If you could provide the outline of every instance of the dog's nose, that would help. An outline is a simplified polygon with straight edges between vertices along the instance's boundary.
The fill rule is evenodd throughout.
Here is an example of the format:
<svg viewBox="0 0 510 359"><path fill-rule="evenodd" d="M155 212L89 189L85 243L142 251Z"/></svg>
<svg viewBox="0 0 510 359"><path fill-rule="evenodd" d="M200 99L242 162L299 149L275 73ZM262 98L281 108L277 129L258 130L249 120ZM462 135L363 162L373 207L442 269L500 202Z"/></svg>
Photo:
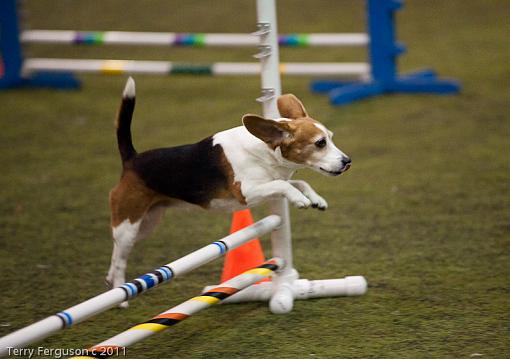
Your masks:
<svg viewBox="0 0 510 359"><path fill-rule="evenodd" d="M342 162L343 169L342 172L344 172L348 170L351 166L351 159L348 157L343 157L341 162Z"/></svg>

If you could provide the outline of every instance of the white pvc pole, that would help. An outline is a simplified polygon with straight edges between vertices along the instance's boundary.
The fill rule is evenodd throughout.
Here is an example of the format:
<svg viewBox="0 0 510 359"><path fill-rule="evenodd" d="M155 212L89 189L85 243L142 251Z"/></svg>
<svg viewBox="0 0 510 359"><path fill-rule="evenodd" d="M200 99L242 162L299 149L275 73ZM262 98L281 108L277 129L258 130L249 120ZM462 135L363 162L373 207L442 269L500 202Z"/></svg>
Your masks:
<svg viewBox="0 0 510 359"><path fill-rule="evenodd" d="M114 349L118 351L145 339L170 327L211 306L219 303L226 298L238 292L271 275L276 271L281 269L285 264L283 260L279 258L273 258L263 263L259 266L248 270L204 292L200 295L190 299L157 315L151 319L143 323L136 325L129 329L88 349L88 353L70 359L97 357L101 353L108 353L109 350Z"/></svg>
<svg viewBox="0 0 510 359"><path fill-rule="evenodd" d="M261 58L261 80L263 96L262 98L263 114L266 118L280 118L277 106L277 97L281 95L281 89L277 23L276 14L276 5L274 0L257 0L258 27L269 30L264 34L260 34L260 49L268 49L267 56ZM282 225L271 234L272 256L284 259L286 264L285 269L273 277L272 296L270 302L270 310L274 313L287 313L292 310L294 297L291 286L293 281L299 277L293 266L290 221L288 203L286 199L281 198L271 201L271 211L282 218Z"/></svg>
<svg viewBox="0 0 510 359"><path fill-rule="evenodd" d="M29 58L23 62L23 72L25 76L35 72L43 71L60 72L94 73L111 74L148 74L163 75L182 74L235 76L242 75L261 75L261 64L244 62L220 62L208 64L178 63L166 61L115 60L85 59L30 58ZM367 63L283 63L278 65L281 73L285 75L332 76L349 76L364 77L369 75L371 69ZM270 84L268 79L265 84Z"/></svg>
<svg viewBox="0 0 510 359"><path fill-rule="evenodd" d="M304 300L312 298L317 298L343 296L359 296L365 294L367 290L367 282L363 276L349 276L344 278L336 279L315 280L301 279L295 280L292 285L293 293L295 293L295 299ZM272 295L273 289L273 282L263 282L249 287L240 292L233 295L222 302L225 304L258 301L269 301ZM204 289L206 292L215 286L209 286Z"/></svg>
<svg viewBox="0 0 510 359"><path fill-rule="evenodd" d="M249 47L258 45L258 39L251 34L229 33L188 33L154 32L105 31L44 30L26 30L21 33L20 38L23 43L56 44L116 45L159 46L234 47ZM369 41L367 33L312 33L310 34L283 34L278 37L280 46L294 47L313 46L366 46Z"/></svg>
<svg viewBox="0 0 510 359"><path fill-rule="evenodd" d="M1 338L0 339L0 357L6 355L9 347L16 348L21 348L45 338L62 329L73 325L104 311L149 289L172 279L176 276L180 276L221 256L229 250L239 246L254 238L270 232L281 224L281 218L276 215L270 215L257 222L218 241L212 243L181 258L176 260L119 287L115 288L45 319L28 326Z"/></svg>

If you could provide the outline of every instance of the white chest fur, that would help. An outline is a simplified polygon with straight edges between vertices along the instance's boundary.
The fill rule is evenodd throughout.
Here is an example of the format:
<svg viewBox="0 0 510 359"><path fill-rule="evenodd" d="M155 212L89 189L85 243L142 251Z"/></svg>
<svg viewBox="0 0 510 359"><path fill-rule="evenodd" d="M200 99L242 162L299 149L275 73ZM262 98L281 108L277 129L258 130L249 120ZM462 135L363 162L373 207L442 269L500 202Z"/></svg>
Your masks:
<svg viewBox="0 0 510 359"><path fill-rule="evenodd" d="M277 156L281 156L277 151L273 151L262 141L249 133L244 126L240 126L218 133L213 136L213 145L220 144L224 151L226 157L232 167L236 181L240 182L242 187L248 183L262 183L274 180L289 180L295 170L282 163Z"/></svg>

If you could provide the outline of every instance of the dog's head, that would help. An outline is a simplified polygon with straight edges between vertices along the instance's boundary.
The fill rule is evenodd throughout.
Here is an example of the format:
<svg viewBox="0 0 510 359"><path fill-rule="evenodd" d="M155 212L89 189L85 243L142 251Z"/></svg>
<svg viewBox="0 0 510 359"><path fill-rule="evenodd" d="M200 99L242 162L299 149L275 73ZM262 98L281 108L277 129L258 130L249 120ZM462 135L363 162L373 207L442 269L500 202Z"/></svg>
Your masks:
<svg viewBox="0 0 510 359"><path fill-rule="evenodd" d="M274 120L265 119L259 116L250 114L243 116L243 124L250 133L266 143L272 150L281 151L282 158L299 166L308 167L326 175L336 176L348 170L351 164L350 158L337 148L332 139L333 133L320 123L309 116L300 100L292 94L286 94L279 97L277 101L278 109L282 118Z"/></svg>

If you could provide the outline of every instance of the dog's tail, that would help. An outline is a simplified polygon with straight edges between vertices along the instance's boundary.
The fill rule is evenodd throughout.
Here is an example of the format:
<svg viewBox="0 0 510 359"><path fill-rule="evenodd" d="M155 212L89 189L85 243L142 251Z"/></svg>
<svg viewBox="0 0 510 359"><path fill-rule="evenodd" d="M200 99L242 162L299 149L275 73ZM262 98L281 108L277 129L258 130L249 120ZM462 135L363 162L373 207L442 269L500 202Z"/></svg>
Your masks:
<svg viewBox="0 0 510 359"><path fill-rule="evenodd" d="M130 128L135 105L135 82L132 77L129 77L124 88L122 100L118 113L116 121L116 131L118 146L122 161L124 163L128 161L136 155L137 153L132 143L131 129Z"/></svg>

